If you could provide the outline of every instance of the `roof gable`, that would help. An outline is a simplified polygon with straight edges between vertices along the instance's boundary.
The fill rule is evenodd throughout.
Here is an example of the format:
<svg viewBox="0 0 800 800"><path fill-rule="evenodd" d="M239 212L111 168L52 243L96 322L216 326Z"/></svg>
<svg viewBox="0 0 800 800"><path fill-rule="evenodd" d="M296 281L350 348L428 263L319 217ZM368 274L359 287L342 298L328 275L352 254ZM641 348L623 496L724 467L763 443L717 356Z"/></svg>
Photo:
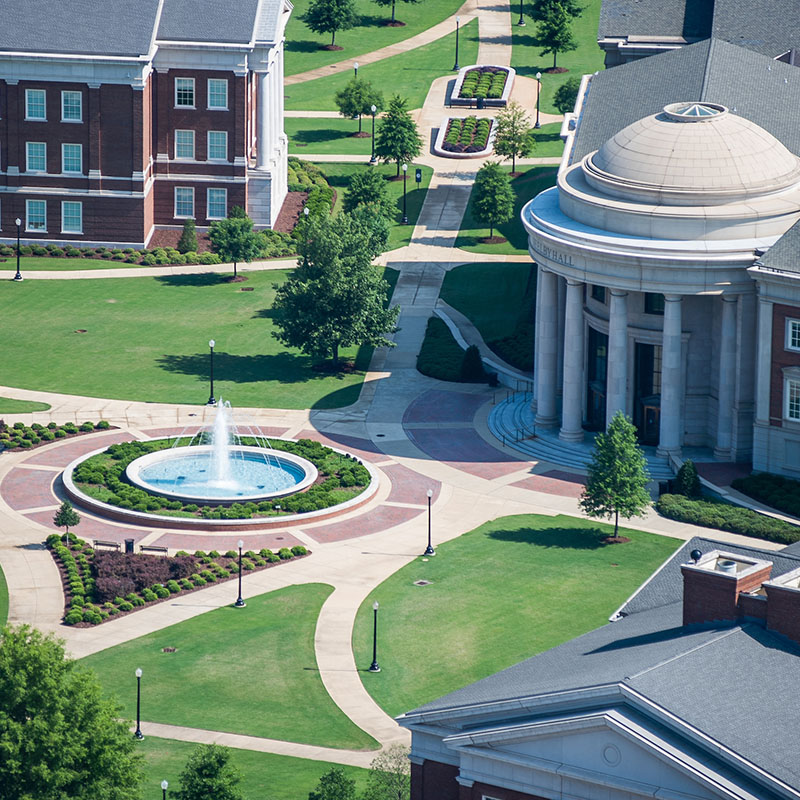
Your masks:
<svg viewBox="0 0 800 800"><path fill-rule="evenodd" d="M604 0L601 7L599 30L599 38L620 36L677 37L691 40L705 38L710 35L714 0Z"/></svg>

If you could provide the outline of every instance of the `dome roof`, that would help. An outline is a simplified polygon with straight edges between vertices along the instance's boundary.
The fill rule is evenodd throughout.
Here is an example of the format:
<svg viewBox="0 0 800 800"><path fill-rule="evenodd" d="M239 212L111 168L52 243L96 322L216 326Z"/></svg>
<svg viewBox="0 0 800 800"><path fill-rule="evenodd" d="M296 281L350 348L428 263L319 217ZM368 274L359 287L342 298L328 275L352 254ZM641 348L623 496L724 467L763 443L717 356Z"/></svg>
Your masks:
<svg viewBox="0 0 800 800"><path fill-rule="evenodd" d="M800 182L800 160L772 135L756 124L731 112L722 105L704 102L688 102L669 105L660 113L643 118L619 131L598 150L584 159L583 170L588 181L604 192L614 195L650 199L654 202L681 205L709 205L780 191Z"/></svg>

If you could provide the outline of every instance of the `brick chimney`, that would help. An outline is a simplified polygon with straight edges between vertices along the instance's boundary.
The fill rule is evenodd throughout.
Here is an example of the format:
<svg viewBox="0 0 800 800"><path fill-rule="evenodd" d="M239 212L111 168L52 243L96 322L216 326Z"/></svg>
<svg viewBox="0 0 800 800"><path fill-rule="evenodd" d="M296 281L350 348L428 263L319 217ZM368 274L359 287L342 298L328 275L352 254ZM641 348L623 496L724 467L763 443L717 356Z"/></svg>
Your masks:
<svg viewBox="0 0 800 800"><path fill-rule="evenodd" d="M796 642L800 643L800 567L782 575L771 581L765 583L764 588L767 598L767 608L766 625L768 629L788 637Z"/></svg>

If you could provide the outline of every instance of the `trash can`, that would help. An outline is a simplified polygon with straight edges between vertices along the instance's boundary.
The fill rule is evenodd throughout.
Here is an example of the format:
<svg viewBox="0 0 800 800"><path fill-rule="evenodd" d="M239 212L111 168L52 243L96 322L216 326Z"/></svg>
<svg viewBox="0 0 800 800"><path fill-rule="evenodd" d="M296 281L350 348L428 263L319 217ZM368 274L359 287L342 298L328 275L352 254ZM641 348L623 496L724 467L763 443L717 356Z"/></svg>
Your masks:
<svg viewBox="0 0 800 800"><path fill-rule="evenodd" d="M134 553L134 539L125 539L125 553Z"/></svg>
<svg viewBox="0 0 800 800"><path fill-rule="evenodd" d="M487 377L488 379L488 385L491 387L499 387L499 377L497 372L492 371L488 373Z"/></svg>
<svg viewBox="0 0 800 800"><path fill-rule="evenodd" d="M477 110L481 110L485 108L485 98L481 97L477 97Z"/></svg>

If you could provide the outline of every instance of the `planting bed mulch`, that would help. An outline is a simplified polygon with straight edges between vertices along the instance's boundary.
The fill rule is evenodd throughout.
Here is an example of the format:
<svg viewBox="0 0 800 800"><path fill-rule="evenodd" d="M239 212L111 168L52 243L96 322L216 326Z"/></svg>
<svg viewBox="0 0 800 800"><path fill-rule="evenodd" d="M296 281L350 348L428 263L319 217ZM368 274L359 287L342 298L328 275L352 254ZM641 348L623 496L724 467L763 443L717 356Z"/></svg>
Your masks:
<svg viewBox="0 0 800 800"><path fill-rule="evenodd" d="M30 450L58 441L73 438L97 431L118 429L104 420L94 423L86 421L79 426L72 423L67 423L59 425L54 422L49 423L45 426L38 423L32 423L29 427L20 422L10 425L0 418L0 452L7 451ZM86 331L75 331L79 333Z"/></svg>
<svg viewBox="0 0 800 800"><path fill-rule="evenodd" d="M480 239L481 243L486 244L498 244L506 242L507 240L506 238L498 235L492 235L494 236L484 237Z"/></svg>
<svg viewBox="0 0 800 800"><path fill-rule="evenodd" d="M193 555L180 550L174 557L95 550L86 542L71 532L67 537L56 533L47 537L46 544L60 572L65 600L64 624L76 627L91 627L179 595L187 594L214 583L238 579L238 552L229 550L225 553L196 551ZM305 547L299 545L292 548L282 548L276 553L266 549L244 552L242 559L242 574L261 570L310 554Z"/></svg>
<svg viewBox="0 0 800 800"><path fill-rule="evenodd" d="M478 119L475 115L464 118L450 118L445 136L441 148L449 152L472 153L483 151L487 146L493 122L485 118Z"/></svg>
<svg viewBox="0 0 800 800"><path fill-rule="evenodd" d="M569 71L567 68L561 67L553 67L542 70L548 74L561 74L565 73Z"/></svg>
<svg viewBox="0 0 800 800"><path fill-rule="evenodd" d="M464 77L458 96L462 99L479 98L496 100L501 98L503 93L509 72L501 67L483 66L469 70Z"/></svg>
<svg viewBox="0 0 800 800"><path fill-rule="evenodd" d="M148 245L149 249L162 248L167 249L169 248L176 249L182 234L182 230L162 229L156 229L154 232ZM196 231L197 243L197 248L196 252L200 253L207 252L212 252L211 243L207 235L204 232Z"/></svg>
<svg viewBox="0 0 800 800"><path fill-rule="evenodd" d="M308 196L308 192L294 191L287 192L287 194L275 223L274 230L284 233L291 233L294 229L299 219Z"/></svg>

